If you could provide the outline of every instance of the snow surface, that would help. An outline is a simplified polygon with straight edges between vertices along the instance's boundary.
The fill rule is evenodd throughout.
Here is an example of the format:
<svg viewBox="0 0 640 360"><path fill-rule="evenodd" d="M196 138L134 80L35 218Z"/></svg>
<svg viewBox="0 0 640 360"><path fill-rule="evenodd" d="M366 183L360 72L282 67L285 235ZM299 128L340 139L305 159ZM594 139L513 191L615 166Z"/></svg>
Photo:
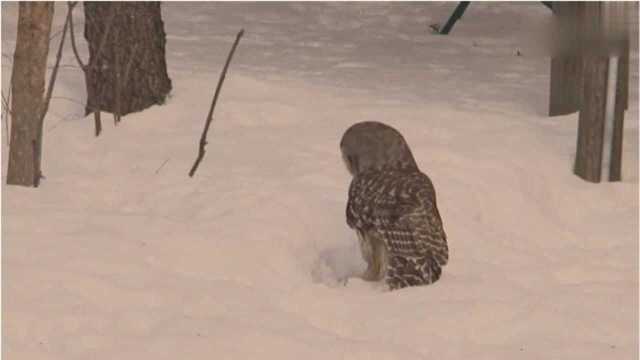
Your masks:
<svg viewBox="0 0 640 360"><path fill-rule="evenodd" d="M578 114L547 118L549 64L541 41L551 13L539 3L473 3L449 37L430 34L428 24L445 21L455 3L164 3L163 7L169 71L174 87L167 104L127 116L117 128L106 115L103 135L94 139L92 117L83 118L84 81L68 45L45 126L43 170L46 177L39 189L2 186L3 354L8 359L538 359L638 359L638 46L632 50L630 107L625 119L623 183L589 184L572 175ZM389 292L355 277L364 269L354 232L346 226L344 211L350 177L341 161L338 144L344 129L361 120L383 121L402 131L411 146L421 168L433 178L452 256L441 280L434 285ZM239 28L246 30L228 74L215 115L206 155L194 179L187 177L222 64ZM2 85L6 92L15 42L17 4L2 2ZM82 35L83 13L78 7L75 16L83 57L87 54ZM66 5L58 3L54 28L60 30ZM2 161L6 170L7 142L3 124ZM53 64L57 36L50 55Z"/></svg>

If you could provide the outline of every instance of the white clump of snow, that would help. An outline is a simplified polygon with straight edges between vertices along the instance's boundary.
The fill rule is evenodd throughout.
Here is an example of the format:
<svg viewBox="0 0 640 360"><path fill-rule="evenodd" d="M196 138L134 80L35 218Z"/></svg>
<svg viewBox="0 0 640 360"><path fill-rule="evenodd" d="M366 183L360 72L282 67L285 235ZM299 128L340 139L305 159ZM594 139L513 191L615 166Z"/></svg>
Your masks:
<svg viewBox="0 0 640 360"><path fill-rule="evenodd" d="M546 117L550 65L534 35L552 14L539 3L473 3L449 36L432 35L429 24L446 21L455 3L163 3L168 67L174 88L166 104L126 116L117 128L104 119L104 134L94 139L92 117L83 117L84 81L68 44L45 125L43 171L46 178L38 189L2 185L3 353L8 359L469 359L634 359L638 354L638 48L631 49L630 102L625 121L622 183L588 184L572 174L578 116ZM421 168L433 179L452 257L439 283L391 292L355 277L364 269L354 232L346 226L344 211L349 180L337 147L344 129L363 120L383 121L403 132ZM222 91L209 136L206 156L193 179L187 176L222 65L239 28L245 30ZM17 21L17 3L2 3L2 86L8 90ZM82 36L83 13L79 7L75 15L82 56L88 56ZM54 31L60 30L67 5L57 3ZM6 171L8 148L3 124L2 162ZM50 64L54 59L58 36L53 41Z"/></svg>

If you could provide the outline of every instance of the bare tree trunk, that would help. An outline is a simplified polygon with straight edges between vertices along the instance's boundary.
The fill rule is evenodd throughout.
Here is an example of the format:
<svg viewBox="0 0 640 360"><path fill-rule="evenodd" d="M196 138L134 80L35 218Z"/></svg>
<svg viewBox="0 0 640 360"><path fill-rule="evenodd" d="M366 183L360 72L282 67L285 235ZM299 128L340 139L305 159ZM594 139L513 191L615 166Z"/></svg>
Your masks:
<svg viewBox="0 0 640 360"><path fill-rule="evenodd" d="M613 55L618 57L618 69L615 87L615 97L613 107L612 132L610 148L610 160L608 172L608 181L618 181L622 180L622 155L623 143L624 121L625 111L628 107L629 65L630 28L634 21L630 19L637 14L637 6L634 8L633 4L622 3L608 3L608 14L611 18L608 27L614 44L613 51Z"/></svg>
<svg viewBox="0 0 640 360"><path fill-rule="evenodd" d="M85 37L88 41L90 57L85 73L88 99L86 110L87 114L101 110L113 113L116 119L129 113L143 110L155 104L162 104L171 89L171 81L167 74L165 56L165 35L159 2L84 2L85 18Z"/></svg>
<svg viewBox="0 0 640 360"><path fill-rule="evenodd" d="M574 170L575 174L590 182L600 182L604 134L604 123L606 100L608 57L595 54L585 55L583 68L584 80L583 105L579 115L577 147Z"/></svg>
<svg viewBox="0 0 640 360"><path fill-rule="evenodd" d="M49 48L49 40L54 10L54 2L19 2L19 10L18 29L12 76L12 122L7 179L7 184L29 186L34 186L37 182L40 175L38 165L38 152L40 132L40 122L44 107L44 98L46 67Z"/></svg>
<svg viewBox="0 0 640 360"><path fill-rule="evenodd" d="M580 50L575 41L578 33L579 23L584 6L584 2L554 2L553 9L556 27L556 42L554 52L551 61L549 116L566 115L580 110L583 87L582 67L583 63Z"/></svg>
<svg viewBox="0 0 640 360"><path fill-rule="evenodd" d="M574 173L587 181L598 182L602 180L619 181L621 177L624 112L628 99L628 7L622 2L598 2L584 3L583 19L580 31L583 59L583 88L582 101L579 118L577 146Z"/></svg>

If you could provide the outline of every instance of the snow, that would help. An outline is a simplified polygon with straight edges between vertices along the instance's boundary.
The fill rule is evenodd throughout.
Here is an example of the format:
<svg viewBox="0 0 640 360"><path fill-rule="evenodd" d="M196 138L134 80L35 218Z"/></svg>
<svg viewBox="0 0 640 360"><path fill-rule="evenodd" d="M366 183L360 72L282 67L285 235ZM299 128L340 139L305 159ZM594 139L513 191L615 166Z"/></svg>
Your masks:
<svg viewBox="0 0 640 360"><path fill-rule="evenodd" d="M578 114L547 118L549 62L540 43L551 13L539 3L473 3L448 37L430 34L428 24L445 21L455 3L163 3L168 65L174 88L166 104L124 117L117 127L103 114L104 133L94 139L92 117L83 117L84 80L67 45L50 111L45 123L43 170L46 178L38 189L2 185L3 355L10 359L254 359L603 359L634 359L638 352L638 48L632 47L630 106L625 122L622 183L589 184L572 175ZM356 121L383 120L404 133L422 170L433 178L452 256L439 283L391 292L356 277L364 269L354 232L346 226L344 211L350 178L337 148L343 131ZM245 29L216 109L204 160L193 179L187 176L224 59L240 27ZM2 85L8 90L17 19L17 3L2 3ZM87 53L82 37L83 11L76 9L76 28L85 60ZM65 3L56 4L55 30L62 26ZM2 137L3 172L8 155L6 133Z"/></svg>

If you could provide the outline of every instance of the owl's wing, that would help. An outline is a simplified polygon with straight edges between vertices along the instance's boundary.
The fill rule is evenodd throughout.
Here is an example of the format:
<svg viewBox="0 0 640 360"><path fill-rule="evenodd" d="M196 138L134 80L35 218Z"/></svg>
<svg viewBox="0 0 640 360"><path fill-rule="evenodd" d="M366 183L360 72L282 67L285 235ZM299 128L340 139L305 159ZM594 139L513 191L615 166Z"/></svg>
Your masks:
<svg viewBox="0 0 640 360"><path fill-rule="evenodd" d="M353 179L350 189L347 210L347 221L350 226L365 231L373 229L380 234L392 255L411 257L430 255L435 258L439 265L445 265L448 260L448 251L446 235L444 231L440 215L437 209L434 189L430 180L426 175L419 172L381 171L375 173L365 173Z"/></svg>

